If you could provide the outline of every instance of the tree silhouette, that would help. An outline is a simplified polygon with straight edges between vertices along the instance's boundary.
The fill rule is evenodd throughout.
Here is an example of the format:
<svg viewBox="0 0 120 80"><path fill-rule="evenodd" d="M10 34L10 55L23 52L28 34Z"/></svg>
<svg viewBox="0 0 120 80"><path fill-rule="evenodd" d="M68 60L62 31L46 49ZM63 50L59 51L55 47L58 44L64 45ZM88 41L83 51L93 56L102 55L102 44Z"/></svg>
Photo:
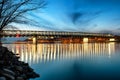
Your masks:
<svg viewBox="0 0 120 80"><path fill-rule="evenodd" d="M11 26L8 24L13 23L17 23L28 24L29 22L29 20L27 20L28 18L24 16L25 13L35 10L43 8L46 4L47 3L43 0L0 0L0 31L1 31L6 27Z"/></svg>

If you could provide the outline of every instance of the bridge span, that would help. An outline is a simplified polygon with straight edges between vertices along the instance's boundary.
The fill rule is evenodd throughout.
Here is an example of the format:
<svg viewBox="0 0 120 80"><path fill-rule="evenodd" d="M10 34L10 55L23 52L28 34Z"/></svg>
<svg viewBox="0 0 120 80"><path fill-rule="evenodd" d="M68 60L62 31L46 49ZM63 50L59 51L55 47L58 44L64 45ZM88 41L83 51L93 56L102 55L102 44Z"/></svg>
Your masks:
<svg viewBox="0 0 120 80"><path fill-rule="evenodd" d="M57 41L70 42L76 42L74 41L78 42L82 42L81 41L85 42L98 41L115 41L114 36L114 35L107 33L98 33L82 32L73 32L57 31L40 31L24 30L4 30L2 31L0 36L5 37L9 37L7 36L12 37L17 37L15 36L22 37L30 37L32 39L33 43L41 42L43 39L49 41L53 40Z"/></svg>

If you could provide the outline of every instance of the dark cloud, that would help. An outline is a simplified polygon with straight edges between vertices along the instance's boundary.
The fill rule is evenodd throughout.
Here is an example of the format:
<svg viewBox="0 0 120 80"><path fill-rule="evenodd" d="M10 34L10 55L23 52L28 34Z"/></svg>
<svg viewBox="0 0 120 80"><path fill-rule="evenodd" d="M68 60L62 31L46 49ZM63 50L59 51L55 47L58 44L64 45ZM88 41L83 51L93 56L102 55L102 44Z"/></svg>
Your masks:
<svg viewBox="0 0 120 80"><path fill-rule="evenodd" d="M99 15L103 12L102 11L98 11L93 13L89 12L87 14L87 12L83 14L83 15L80 19L80 16L78 20L77 18L76 25L78 25L79 27L83 26L81 27L86 27L90 25L91 23L92 25L91 21L95 19L99 16L101 16ZM96 26L97 26L97 25L96 24Z"/></svg>
<svg viewBox="0 0 120 80"><path fill-rule="evenodd" d="M75 24L77 20L83 16L84 14L80 12L72 12L74 13L69 13L69 15L68 15L70 18L73 24Z"/></svg>
<svg viewBox="0 0 120 80"><path fill-rule="evenodd" d="M85 3L83 2L88 0L74 0L72 1L73 3L72 9L71 7L68 11L68 12L65 13L73 24L76 25L86 25L92 20L98 16L98 15L102 13L102 11L98 10L100 11L95 10L97 11L91 11L93 12L87 11L83 11L81 10L82 6L81 8L82 3ZM86 3L85 6L87 6ZM66 7L67 7L67 6L66 5Z"/></svg>

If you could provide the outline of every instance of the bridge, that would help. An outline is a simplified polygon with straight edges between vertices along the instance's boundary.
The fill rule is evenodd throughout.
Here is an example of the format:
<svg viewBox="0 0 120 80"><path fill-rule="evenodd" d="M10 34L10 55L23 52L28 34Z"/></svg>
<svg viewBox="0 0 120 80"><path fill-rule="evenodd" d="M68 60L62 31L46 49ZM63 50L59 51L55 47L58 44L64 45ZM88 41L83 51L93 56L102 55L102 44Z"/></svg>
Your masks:
<svg viewBox="0 0 120 80"><path fill-rule="evenodd" d="M80 32L73 32L57 31L40 31L24 30L4 30L2 31L0 36L5 37L30 37L32 39L33 43L36 43L40 41L40 40L42 41L43 39L47 41L51 41L55 40L56 41L71 42L79 42L83 41L84 42L99 41L115 41L114 36L114 35L107 33L96 33Z"/></svg>

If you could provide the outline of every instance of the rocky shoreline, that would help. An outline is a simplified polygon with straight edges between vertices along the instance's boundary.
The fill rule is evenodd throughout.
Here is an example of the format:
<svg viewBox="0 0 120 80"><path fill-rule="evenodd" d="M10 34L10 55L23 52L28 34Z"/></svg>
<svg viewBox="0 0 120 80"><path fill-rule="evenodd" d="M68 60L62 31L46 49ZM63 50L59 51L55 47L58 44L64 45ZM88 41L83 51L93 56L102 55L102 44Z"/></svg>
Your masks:
<svg viewBox="0 0 120 80"><path fill-rule="evenodd" d="M34 78L39 77L39 74L35 73L33 69L29 67L31 66L28 65L28 63L25 63L21 61L19 61L19 57L16 56L18 55L16 55L12 52L7 49L6 47L0 46L0 80L29 80L30 78Z"/></svg>

